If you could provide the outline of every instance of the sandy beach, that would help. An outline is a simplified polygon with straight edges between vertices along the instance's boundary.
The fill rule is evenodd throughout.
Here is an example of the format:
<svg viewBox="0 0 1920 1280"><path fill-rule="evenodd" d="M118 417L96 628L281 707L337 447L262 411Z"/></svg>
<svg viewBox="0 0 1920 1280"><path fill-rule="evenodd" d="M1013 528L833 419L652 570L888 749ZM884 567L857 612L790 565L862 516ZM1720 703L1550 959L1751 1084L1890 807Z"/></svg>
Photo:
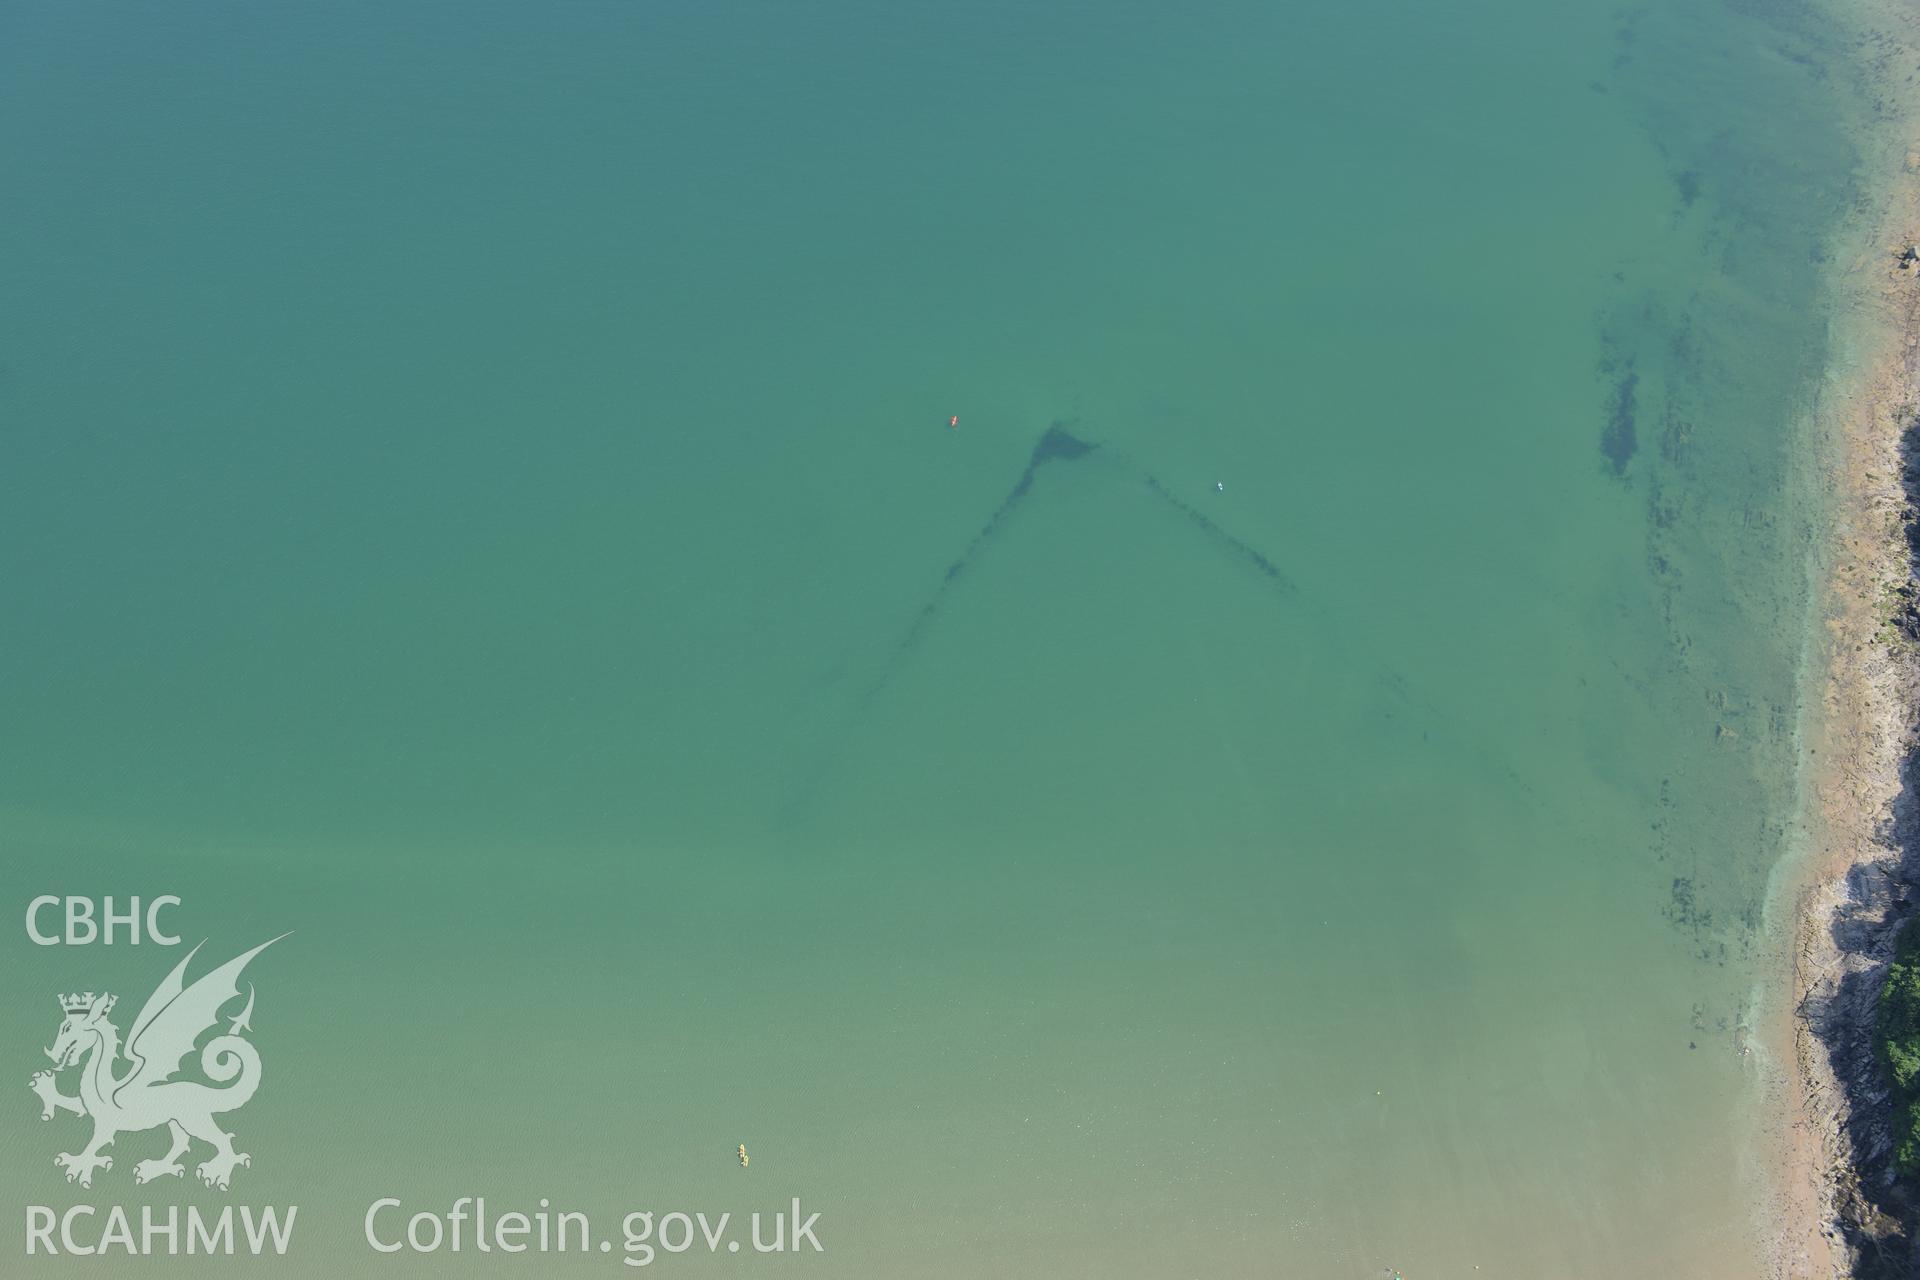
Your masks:
<svg viewBox="0 0 1920 1280"><path fill-rule="evenodd" d="M1894 1224L1877 1202L1885 1140L1884 1095L1870 1045L1875 1000L1912 885L1914 806L1901 781L1920 705L1920 649L1896 624L1913 571L1906 529L1913 505L1903 480L1903 439L1920 404L1920 263L1902 262L1901 253L1920 236L1920 153L1881 157L1878 172L1862 175L1874 203L1859 214L1836 310L1835 362L1820 393L1816 425L1832 519L1823 562L1822 633L1803 727L1806 767L1802 860L1779 890L1793 917L1790 1001L1776 1019L1769 1043L1783 1067L1770 1087L1781 1091L1783 1127L1766 1146L1776 1154L1772 1219L1778 1230L1774 1275L1799 1278L1881 1273L1865 1266ZM1868 12L1867 57L1891 94L1912 98L1905 76L1890 69L1914 64L1915 15L1903 7L1876 4ZM1887 101L1881 108L1911 120L1910 101Z"/></svg>

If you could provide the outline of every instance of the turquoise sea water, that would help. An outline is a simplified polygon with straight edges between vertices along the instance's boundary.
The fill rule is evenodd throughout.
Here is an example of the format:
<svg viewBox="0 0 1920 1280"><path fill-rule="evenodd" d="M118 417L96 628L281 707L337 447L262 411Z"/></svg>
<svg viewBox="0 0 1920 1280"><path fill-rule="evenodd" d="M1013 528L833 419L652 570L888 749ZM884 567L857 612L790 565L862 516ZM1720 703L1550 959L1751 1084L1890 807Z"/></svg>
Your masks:
<svg viewBox="0 0 1920 1280"><path fill-rule="evenodd" d="M360 1220L379 1195L442 1208L459 1194L590 1208L820 1209L821 1276L1582 1276L1750 1274L1759 1236L1746 1142L1759 1101L1742 1028L1771 954L1758 914L1794 805L1796 690L1818 513L1802 496L1806 389L1823 366L1828 240L1857 193L1866 91L1833 22L1801 4L893 5L817 5L15 6L0 16L0 415L8 454L0 478L0 885L14 919L34 893L181 895L176 923L215 960L294 928L256 967L264 1089L233 1121L256 1157L231 1194L129 1178L149 1134L84 1193L50 1163L82 1130L21 1091L6 1116L5 1203L299 1203L289 1274L469 1274L472 1257L378 1258ZM162 949L38 947L13 935L0 1023L21 1074L43 1065L63 990L113 987L133 1007L178 957ZM1022 471L1051 423L1099 448ZM546 1273L617 1268L599 1254L521 1261ZM758 1260L688 1254L660 1264L713 1273Z"/></svg>

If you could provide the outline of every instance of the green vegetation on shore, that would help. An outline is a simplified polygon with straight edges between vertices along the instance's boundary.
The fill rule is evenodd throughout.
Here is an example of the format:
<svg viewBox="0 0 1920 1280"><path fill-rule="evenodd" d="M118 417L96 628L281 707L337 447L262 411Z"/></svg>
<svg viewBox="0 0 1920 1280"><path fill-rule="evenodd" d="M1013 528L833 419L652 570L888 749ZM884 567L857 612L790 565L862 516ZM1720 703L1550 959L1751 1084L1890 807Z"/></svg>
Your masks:
<svg viewBox="0 0 1920 1280"><path fill-rule="evenodd" d="M1920 1172L1920 918L1913 918L1902 925L1887 979L1880 997L1874 1050L1888 1076L1892 1091L1893 1161L1901 1176L1910 1177Z"/></svg>

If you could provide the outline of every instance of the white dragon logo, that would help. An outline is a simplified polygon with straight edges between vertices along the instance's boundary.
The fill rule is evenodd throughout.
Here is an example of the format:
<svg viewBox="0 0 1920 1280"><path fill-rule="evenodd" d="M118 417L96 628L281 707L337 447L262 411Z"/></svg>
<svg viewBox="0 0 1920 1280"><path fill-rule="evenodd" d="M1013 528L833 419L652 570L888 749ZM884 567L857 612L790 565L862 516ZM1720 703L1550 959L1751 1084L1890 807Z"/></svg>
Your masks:
<svg viewBox="0 0 1920 1280"><path fill-rule="evenodd" d="M132 1065L123 1075L114 1072L123 1051L118 1029L108 1018L117 1001L115 995L87 993L60 997L65 1016L52 1047L44 1051L56 1067L33 1074L29 1085L43 1102L43 1122L60 1110L94 1118L94 1132L84 1151L55 1156L68 1181L90 1188L95 1169L112 1170L112 1158L100 1153L119 1135L168 1125L173 1146L162 1159L141 1160L135 1167L136 1183L184 1173L180 1160L195 1138L214 1147L214 1155L196 1168L202 1183L226 1191L236 1166L251 1164L251 1156L233 1149L232 1136L215 1124L214 1116L236 1110L252 1098L260 1082L260 1057L241 1032L249 1029L255 1000L250 983L245 1007L224 1033L212 1037L199 1052L200 1069L207 1078L226 1086L218 1089L194 1080L174 1079L202 1035L220 1022L219 1009L239 996L238 979L248 962L279 939L275 937L185 986L182 978L199 945L179 963L146 1002L127 1036L123 1055ZM56 1073L81 1063L78 1096L60 1093Z"/></svg>

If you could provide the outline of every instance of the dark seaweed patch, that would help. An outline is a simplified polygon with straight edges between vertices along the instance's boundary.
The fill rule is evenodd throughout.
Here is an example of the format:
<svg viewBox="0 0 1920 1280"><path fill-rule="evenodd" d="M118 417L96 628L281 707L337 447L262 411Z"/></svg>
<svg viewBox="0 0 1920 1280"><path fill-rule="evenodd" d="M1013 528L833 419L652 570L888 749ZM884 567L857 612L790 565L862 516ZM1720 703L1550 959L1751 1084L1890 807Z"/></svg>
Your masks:
<svg viewBox="0 0 1920 1280"><path fill-rule="evenodd" d="M1694 334L1693 320L1690 312L1683 312L1673 326L1667 340L1667 353L1673 369L1682 375L1697 375L1699 364L1699 355Z"/></svg>
<svg viewBox="0 0 1920 1280"><path fill-rule="evenodd" d="M1607 423L1601 434L1600 447L1615 476L1624 477L1630 462L1637 450L1636 405L1638 374L1630 366L1616 381Z"/></svg>
<svg viewBox="0 0 1920 1280"><path fill-rule="evenodd" d="M1692 449L1693 425L1681 415L1677 407L1669 400L1664 413L1660 438L1660 454L1665 461L1677 467L1686 465L1690 461Z"/></svg>
<svg viewBox="0 0 1920 1280"><path fill-rule="evenodd" d="M1678 877L1672 880L1670 902L1665 912L1668 919L1682 928L1698 932L1712 928L1712 914L1710 910L1703 909L1696 899L1692 878Z"/></svg>
<svg viewBox="0 0 1920 1280"><path fill-rule="evenodd" d="M1694 205L1700 194L1700 182L1698 173L1690 168L1674 174L1674 179L1683 208L1689 209Z"/></svg>

